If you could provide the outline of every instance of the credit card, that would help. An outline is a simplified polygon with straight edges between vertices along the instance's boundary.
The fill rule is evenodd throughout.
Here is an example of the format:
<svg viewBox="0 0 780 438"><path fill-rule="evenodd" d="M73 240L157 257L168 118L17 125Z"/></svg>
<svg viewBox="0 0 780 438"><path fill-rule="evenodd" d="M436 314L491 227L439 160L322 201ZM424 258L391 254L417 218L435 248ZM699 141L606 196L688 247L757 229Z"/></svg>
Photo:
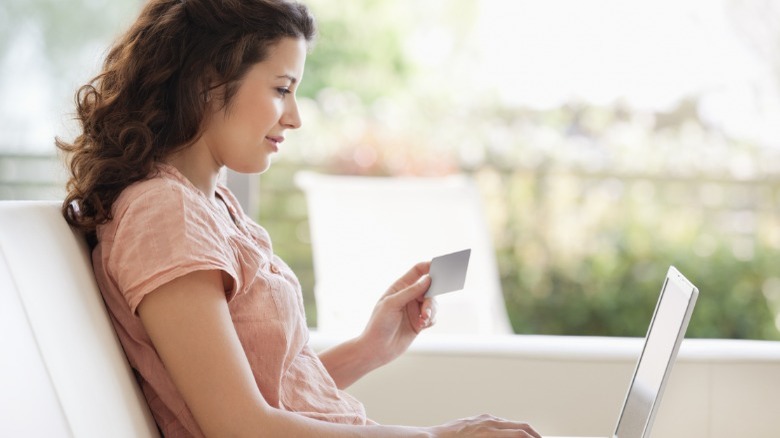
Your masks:
<svg viewBox="0 0 780 438"><path fill-rule="evenodd" d="M425 295L426 298L463 289L465 281L471 250L467 249L436 257L431 260L430 270L431 284Z"/></svg>

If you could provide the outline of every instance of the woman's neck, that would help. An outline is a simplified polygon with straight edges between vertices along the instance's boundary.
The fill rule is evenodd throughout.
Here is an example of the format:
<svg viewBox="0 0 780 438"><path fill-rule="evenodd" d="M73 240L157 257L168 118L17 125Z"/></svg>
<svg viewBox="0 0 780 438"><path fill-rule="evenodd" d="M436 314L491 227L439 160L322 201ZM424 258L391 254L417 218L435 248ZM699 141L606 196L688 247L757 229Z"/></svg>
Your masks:
<svg viewBox="0 0 780 438"><path fill-rule="evenodd" d="M168 157L165 161L168 164L173 166L199 190L205 194L210 200L215 200L216 188L221 168L215 161L206 148L199 148L197 143L189 147Z"/></svg>

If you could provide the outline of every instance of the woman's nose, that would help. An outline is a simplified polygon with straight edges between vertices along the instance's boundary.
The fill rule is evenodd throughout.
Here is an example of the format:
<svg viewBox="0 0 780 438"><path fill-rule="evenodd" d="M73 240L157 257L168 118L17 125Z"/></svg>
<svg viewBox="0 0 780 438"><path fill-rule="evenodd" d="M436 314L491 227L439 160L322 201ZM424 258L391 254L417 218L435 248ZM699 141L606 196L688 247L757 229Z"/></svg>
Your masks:
<svg viewBox="0 0 780 438"><path fill-rule="evenodd" d="M297 102L295 99L290 99L291 103L287 107L281 118L280 123L285 127L291 129L296 129L301 127L302 123Z"/></svg>

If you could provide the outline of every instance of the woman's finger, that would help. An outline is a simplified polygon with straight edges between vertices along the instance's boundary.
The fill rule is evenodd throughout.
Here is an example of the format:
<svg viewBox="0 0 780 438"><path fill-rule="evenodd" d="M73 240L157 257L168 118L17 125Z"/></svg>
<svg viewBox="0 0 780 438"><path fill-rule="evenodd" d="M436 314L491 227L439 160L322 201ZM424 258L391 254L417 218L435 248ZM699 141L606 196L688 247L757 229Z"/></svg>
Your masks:
<svg viewBox="0 0 780 438"><path fill-rule="evenodd" d="M429 298L425 298L421 306L421 315L427 315L428 319L435 318L437 314L438 310L438 305L437 300L433 297Z"/></svg>
<svg viewBox="0 0 780 438"><path fill-rule="evenodd" d="M382 296L385 297L392 295L416 282L424 275L428 274L430 267L430 261L420 262L415 265L393 284Z"/></svg>
<svg viewBox="0 0 780 438"><path fill-rule="evenodd" d="M415 282L405 288L401 289L401 290L391 294L386 294L386 299L392 303L394 307L401 308L411 301L422 297L423 294L427 291L430 286L431 280L429 275L426 274L422 276Z"/></svg>

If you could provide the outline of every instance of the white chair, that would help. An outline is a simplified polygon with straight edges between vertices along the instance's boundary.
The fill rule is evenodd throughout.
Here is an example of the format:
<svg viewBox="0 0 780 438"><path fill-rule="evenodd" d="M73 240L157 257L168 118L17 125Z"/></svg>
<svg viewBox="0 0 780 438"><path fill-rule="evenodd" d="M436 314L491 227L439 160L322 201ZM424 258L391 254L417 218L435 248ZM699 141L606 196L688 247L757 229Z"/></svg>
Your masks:
<svg viewBox="0 0 780 438"><path fill-rule="evenodd" d="M60 213L60 201L1 201L0 206L0 352L0 437L158 437L159 433L114 331L93 275L89 252L83 237L70 228Z"/></svg>
<svg viewBox="0 0 780 438"><path fill-rule="evenodd" d="M471 247L471 258L464 290L439 296L437 322L431 332L471 334L509 334L512 330L505 309L494 251L484 217L480 194L472 180L464 175L434 178L408 177L364 177L327 175L304 171L296 175L296 183L304 192L307 199L315 276L315 293L318 331L354 336L362 330L379 296L399 277L416 263L447 253Z"/></svg>

